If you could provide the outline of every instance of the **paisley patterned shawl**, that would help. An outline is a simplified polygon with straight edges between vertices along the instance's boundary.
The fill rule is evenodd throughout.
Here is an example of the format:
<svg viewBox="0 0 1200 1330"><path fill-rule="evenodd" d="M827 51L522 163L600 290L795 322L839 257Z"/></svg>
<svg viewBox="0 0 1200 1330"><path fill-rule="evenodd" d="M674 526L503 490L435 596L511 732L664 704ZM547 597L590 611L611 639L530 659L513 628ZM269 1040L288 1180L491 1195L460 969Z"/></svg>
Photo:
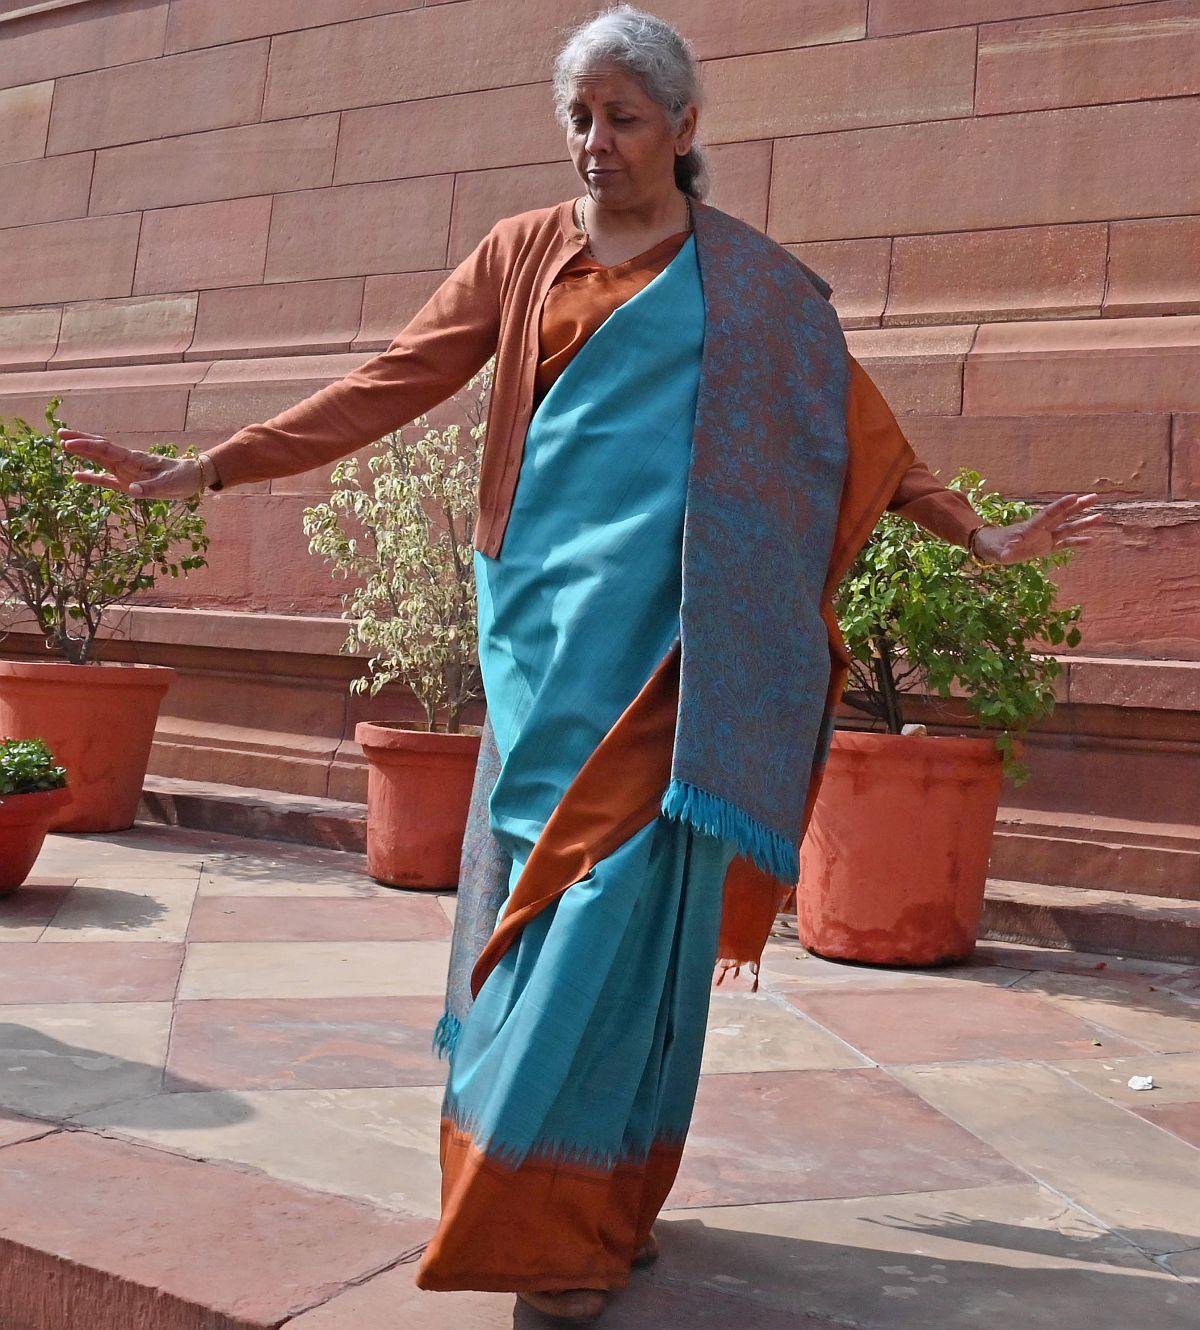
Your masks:
<svg viewBox="0 0 1200 1330"><path fill-rule="evenodd" d="M695 210L696 239L705 299L705 335L684 528L680 703L670 785L663 812L731 838L761 869L788 883L796 880L801 817L819 739L830 661L820 602L833 545L847 454L846 407L849 377L844 338L834 309L797 261L764 234L714 208Z"/></svg>

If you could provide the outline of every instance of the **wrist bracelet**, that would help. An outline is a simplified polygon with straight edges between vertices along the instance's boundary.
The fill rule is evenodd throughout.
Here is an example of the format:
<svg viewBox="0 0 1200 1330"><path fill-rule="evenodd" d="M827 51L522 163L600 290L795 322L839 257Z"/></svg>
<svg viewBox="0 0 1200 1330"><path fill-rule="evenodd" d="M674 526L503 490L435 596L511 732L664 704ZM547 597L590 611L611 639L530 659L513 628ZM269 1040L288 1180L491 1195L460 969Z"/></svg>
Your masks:
<svg viewBox="0 0 1200 1330"><path fill-rule="evenodd" d="M206 453L199 453L198 458L202 481L202 491L206 489L219 490L222 486L214 460Z"/></svg>
<svg viewBox="0 0 1200 1330"><path fill-rule="evenodd" d="M984 560L980 558L975 549L975 541L978 534L989 523L982 523L973 529L969 536L966 548L969 556L976 565L980 567L988 567L993 566L993 561Z"/></svg>

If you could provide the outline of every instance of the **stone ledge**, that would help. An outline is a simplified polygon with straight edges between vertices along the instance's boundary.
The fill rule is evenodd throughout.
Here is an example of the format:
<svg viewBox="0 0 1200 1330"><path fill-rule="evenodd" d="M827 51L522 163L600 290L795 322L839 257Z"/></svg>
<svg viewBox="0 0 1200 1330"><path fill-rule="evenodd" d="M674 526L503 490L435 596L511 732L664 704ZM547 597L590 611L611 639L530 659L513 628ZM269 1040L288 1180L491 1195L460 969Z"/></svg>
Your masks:
<svg viewBox="0 0 1200 1330"><path fill-rule="evenodd" d="M364 656L339 652L346 635L347 622L333 616L304 616L143 605L131 605L113 612L99 636L102 641L219 651L291 654L355 659ZM1063 654L1057 657L1064 669L1057 692L1058 704L1131 707L1171 711L1200 711L1200 660L1172 660ZM32 621L26 615L9 621L13 635L33 634ZM24 643L14 643L7 651L0 641L0 658L30 654ZM1198 505L1167 505L1169 512Z"/></svg>
<svg viewBox="0 0 1200 1330"><path fill-rule="evenodd" d="M145 781L138 820L241 836L318 846L327 849L364 853L366 848L366 804L285 794L274 791L149 775Z"/></svg>
<svg viewBox="0 0 1200 1330"><path fill-rule="evenodd" d="M51 1330L125 1330L134 1325L164 1330L264 1330L321 1304L342 1290L405 1259L429 1234L431 1222L382 1211L364 1203L279 1181L265 1174L71 1128L3 1147L0 1174L0 1324ZM222 1260L197 1264L194 1253L221 1250Z"/></svg>
<svg viewBox="0 0 1200 1330"><path fill-rule="evenodd" d="M86 4L95 3L95 0L31 0L28 4L18 5L12 9L0 14L0 24L11 22L50 11L81 7Z"/></svg>
<svg viewBox="0 0 1200 1330"><path fill-rule="evenodd" d="M989 878L980 932L982 939L1193 964L1200 963L1200 902L1146 895Z"/></svg>

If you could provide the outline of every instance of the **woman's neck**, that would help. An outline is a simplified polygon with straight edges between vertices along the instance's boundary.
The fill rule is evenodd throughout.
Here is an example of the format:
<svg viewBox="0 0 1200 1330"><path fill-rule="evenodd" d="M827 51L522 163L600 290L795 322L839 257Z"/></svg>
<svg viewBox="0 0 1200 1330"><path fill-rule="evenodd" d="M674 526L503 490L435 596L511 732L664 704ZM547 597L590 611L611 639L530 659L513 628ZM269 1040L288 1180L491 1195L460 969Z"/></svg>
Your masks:
<svg viewBox="0 0 1200 1330"><path fill-rule="evenodd" d="M652 207L633 209L619 209L606 207L588 194L575 206L575 221L586 234L590 251L598 262L607 266L619 263L644 251L666 238L690 227L691 213L689 198L678 190L673 190L664 200Z"/></svg>

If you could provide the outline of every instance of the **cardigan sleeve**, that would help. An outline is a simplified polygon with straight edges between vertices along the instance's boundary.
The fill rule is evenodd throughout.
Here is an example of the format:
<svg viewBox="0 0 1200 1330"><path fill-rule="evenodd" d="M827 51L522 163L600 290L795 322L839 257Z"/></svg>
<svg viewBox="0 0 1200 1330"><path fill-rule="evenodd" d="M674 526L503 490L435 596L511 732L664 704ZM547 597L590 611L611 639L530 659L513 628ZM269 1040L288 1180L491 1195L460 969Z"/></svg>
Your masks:
<svg viewBox="0 0 1200 1330"><path fill-rule="evenodd" d="M914 521L945 541L965 547L973 531L986 522L962 492L949 488L936 479L922 460L916 458L902 475L887 505L889 511ZM854 358L850 357L851 374L850 391L852 409L847 412L847 421L850 428L879 434L900 433L900 427L878 388Z"/></svg>
<svg viewBox="0 0 1200 1330"><path fill-rule="evenodd" d="M501 318L502 265L493 229L446 279L385 350L339 379L265 422L249 425L207 451L216 466L221 487L296 474L335 461L411 421L461 389L497 349Z"/></svg>

